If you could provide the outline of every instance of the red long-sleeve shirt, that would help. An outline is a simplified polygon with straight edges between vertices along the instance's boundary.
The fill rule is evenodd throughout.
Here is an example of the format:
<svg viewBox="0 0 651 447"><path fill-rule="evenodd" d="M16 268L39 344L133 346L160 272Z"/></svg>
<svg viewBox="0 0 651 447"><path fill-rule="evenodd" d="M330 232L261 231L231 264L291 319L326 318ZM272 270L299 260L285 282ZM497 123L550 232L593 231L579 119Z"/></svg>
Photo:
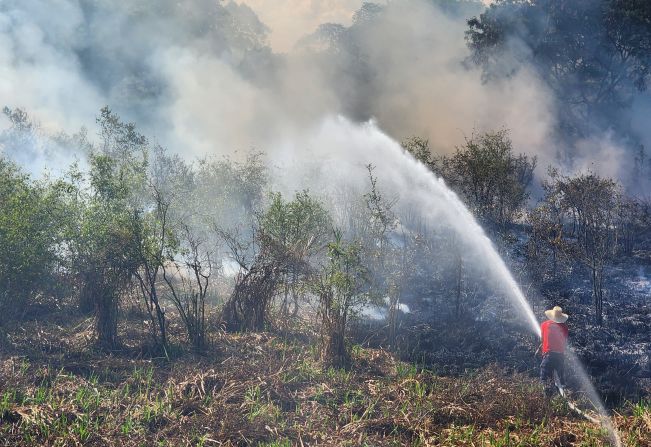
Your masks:
<svg viewBox="0 0 651 447"><path fill-rule="evenodd" d="M548 320L541 324L542 342L542 353L554 352L563 353L565 350L569 333L567 325L563 323L558 323Z"/></svg>

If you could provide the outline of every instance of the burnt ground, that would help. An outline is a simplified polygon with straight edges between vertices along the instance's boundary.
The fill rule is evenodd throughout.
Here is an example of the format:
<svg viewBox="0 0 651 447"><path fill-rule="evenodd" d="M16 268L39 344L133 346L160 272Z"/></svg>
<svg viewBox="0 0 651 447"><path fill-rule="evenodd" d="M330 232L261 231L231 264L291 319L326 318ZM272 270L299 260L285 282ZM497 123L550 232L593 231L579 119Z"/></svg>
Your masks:
<svg viewBox="0 0 651 447"><path fill-rule="evenodd" d="M194 355L184 343L179 326L171 322L173 347L168 358L155 354L147 345L147 335L137 312L126 313L120 331L123 348L109 353L94 348L91 319L63 311L11 326L0 344L0 446L146 446L225 445L229 446L386 445L443 446L605 446L610 441L600 427L574 414L560 399L546 400L535 377L495 363L454 375L425 370L415 363L402 362L386 350L352 346L353 362L349 370L326 369L315 359L316 345L308 330L253 334L228 334L211 327L209 349ZM651 408L642 404L618 407L615 420L626 445L651 446Z"/></svg>
<svg viewBox="0 0 651 447"><path fill-rule="evenodd" d="M569 324L571 342L575 351L607 406L613 408L629 402L638 402L649 398L651 391L651 258L647 252L639 252L633 257L607 268L604 303L604 320L601 326L595 324L589 274L579 266L570 267L563 275L524 289L540 322L544 320L544 310L559 304L570 316ZM536 377L540 360L540 356L533 356L540 342L504 298L491 295L487 287L487 292L470 297L465 296L461 316L454 315L454 309L445 293L433 299L437 312L422 304L423 300L405 301L411 312L400 314L399 335L395 345L402 360L419 363L443 375L459 376L495 363L508 370ZM387 328L381 321L365 325L357 335L357 341L376 347L388 347ZM511 252L511 264L522 264L522 246ZM568 377L571 386L573 374L569 371Z"/></svg>

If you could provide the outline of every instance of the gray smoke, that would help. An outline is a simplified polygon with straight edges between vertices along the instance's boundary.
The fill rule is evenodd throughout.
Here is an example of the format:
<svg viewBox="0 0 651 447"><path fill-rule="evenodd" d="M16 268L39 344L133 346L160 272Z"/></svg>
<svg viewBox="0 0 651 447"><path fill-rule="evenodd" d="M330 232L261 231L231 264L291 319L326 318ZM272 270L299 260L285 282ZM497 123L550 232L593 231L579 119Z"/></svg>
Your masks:
<svg viewBox="0 0 651 447"><path fill-rule="evenodd" d="M448 154L474 131L509 128L516 150L539 157L540 169L559 162L559 145L554 136L557 117L557 100L535 72L523 66L511 77L485 84L479 70L468 66L465 40L466 19L481 12L484 6L481 2L459 1L396 0L379 6L351 0L312 2L305 0L284 0L278 4L256 0L236 2L152 0L122 2L115 0L5 0L0 6L0 105L27 110L45 132L74 132L83 126L92 129L98 110L106 105L172 150L191 157L207 154L229 154L254 147L272 154L285 142L299 137L329 116L341 114L358 123L374 118L380 128L398 140L413 135L429 138L433 150ZM586 139L585 159L574 167L613 161L621 142L610 141L595 152ZM608 171L620 175L621 166ZM527 51L515 42L516 51ZM40 164L49 163L44 155Z"/></svg>

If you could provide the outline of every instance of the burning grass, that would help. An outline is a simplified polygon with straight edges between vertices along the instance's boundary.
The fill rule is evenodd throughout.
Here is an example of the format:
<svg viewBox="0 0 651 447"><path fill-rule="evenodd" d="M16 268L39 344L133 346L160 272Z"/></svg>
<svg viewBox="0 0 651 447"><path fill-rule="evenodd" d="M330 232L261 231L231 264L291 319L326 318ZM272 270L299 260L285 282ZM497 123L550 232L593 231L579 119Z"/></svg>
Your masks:
<svg viewBox="0 0 651 447"><path fill-rule="evenodd" d="M0 364L0 445L181 446L185 445L266 446L314 445L515 446L607 446L606 436L599 427L577 417L560 401L547 402L534 378L517 374L505 374L495 366L459 377L439 377L414 365L398 362L386 351L354 347L352 370L324 369L315 359L315 347L300 338L267 334L236 335L213 333L214 348L203 355L181 354L169 359L134 354L133 348L110 354L94 351L85 332L88 326L82 321L69 327L32 325L9 336L10 343L19 348L5 349ZM641 403L624 410L614 418L628 445L651 445L651 406Z"/></svg>

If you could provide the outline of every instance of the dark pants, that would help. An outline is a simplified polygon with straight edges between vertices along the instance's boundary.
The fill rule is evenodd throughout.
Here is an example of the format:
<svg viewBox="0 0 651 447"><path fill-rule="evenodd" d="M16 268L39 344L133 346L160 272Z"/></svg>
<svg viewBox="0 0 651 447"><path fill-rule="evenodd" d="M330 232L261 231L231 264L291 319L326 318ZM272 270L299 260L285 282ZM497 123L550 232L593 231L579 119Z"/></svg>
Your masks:
<svg viewBox="0 0 651 447"><path fill-rule="evenodd" d="M544 354L540 367L540 378L544 385L546 394L549 395L553 394L554 390L554 370L557 373L560 385L565 386L564 369L564 353L549 352Z"/></svg>

